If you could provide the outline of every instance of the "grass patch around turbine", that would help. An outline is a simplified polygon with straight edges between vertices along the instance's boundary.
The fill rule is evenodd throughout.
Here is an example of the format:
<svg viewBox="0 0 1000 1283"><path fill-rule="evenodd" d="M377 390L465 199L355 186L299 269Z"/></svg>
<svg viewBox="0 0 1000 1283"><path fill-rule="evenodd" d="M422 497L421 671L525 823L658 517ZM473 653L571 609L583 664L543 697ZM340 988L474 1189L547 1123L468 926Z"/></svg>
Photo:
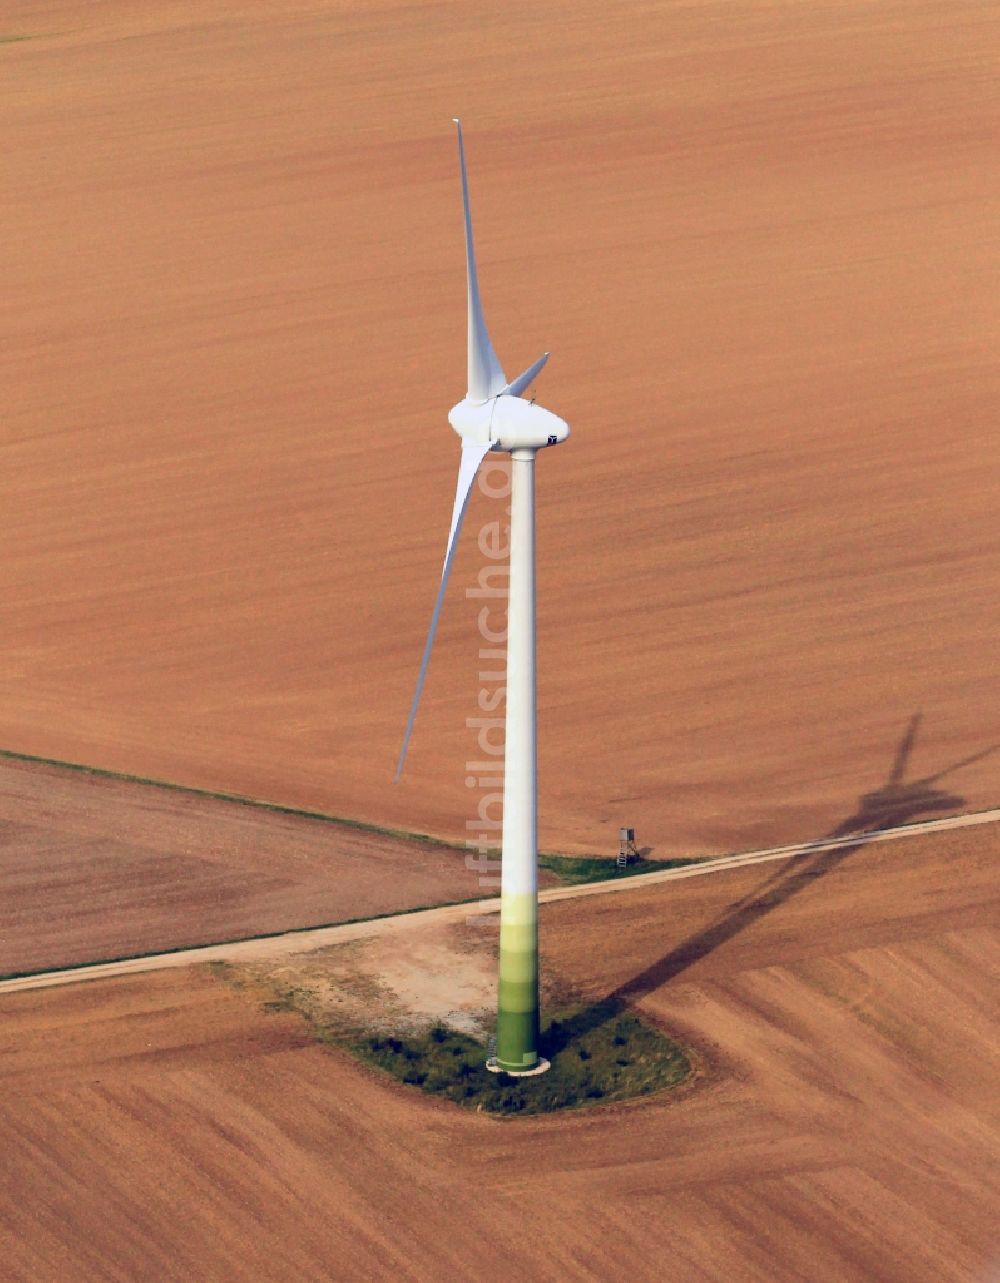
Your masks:
<svg viewBox="0 0 1000 1283"><path fill-rule="evenodd" d="M492 1014L476 1002L458 1001L449 1015L421 1015L443 1001L437 983L424 990L407 969L402 987L390 961L366 940L259 963L212 962L206 969L218 979L242 991L266 1013L295 1015L304 1021L317 1042L336 1052L346 1053L404 1085L439 1097L461 1107L502 1118L619 1103L678 1087L694 1073L693 1054L619 1000L609 999L588 1003L563 982L549 975L542 1002L550 1015L542 1030L538 1051L551 1065L545 1074L523 1078L487 1070ZM415 973L461 972L469 957L462 943L449 937L438 952L429 951L424 938ZM477 967L463 977L475 989Z"/></svg>
<svg viewBox="0 0 1000 1283"><path fill-rule="evenodd" d="M678 1086L690 1076L692 1065L683 1047L615 1001L560 1010L543 1031L540 1051L552 1064L544 1075L524 1079L490 1072L485 1067L487 1049L481 1042L439 1023L420 1034L401 1036L375 1032L348 1044L355 1055L408 1085L445 1098L463 1107L501 1116L541 1114L558 1110L619 1102Z"/></svg>

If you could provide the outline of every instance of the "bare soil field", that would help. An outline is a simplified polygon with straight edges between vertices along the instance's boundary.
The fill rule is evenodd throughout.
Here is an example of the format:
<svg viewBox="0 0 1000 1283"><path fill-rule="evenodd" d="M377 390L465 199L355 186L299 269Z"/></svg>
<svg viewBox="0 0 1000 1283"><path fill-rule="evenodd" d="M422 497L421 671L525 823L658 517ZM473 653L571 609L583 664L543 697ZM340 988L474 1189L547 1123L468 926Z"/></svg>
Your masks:
<svg viewBox="0 0 1000 1283"><path fill-rule="evenodd" d="M443 1105L311 1043L296 1017L265 1014L243 993L190 969L4 998L0 1070L0 1219L5 1277L15 1281L246 1279L471 1278L493 1272L497 1258L524 1279L800 1282L987 1283L1000 1263L997 1237L998 1051L995 971L1000 958L996 869L1000 838L993 827L795 862L544 907L542 918L547 964L598 997L617 987L694 1048L701 1070L691 1088L639 1104L538 1120L498 1122Z"/></svg>
<svg viewBox="0 0 1000 1283"><path fill-rule="evenodd" d="M0 759L0 974L48 968L392 912L481 894L477 873L467 870L463 852L429 843L411 842L334 824L155 787Z"/></svg>
<svg viewBox="0 0 1000 1283"><path fill-rule="evenodd" d="M928 777L1000 743L996 535L1000 310L995 285L1000 13L974 0L815 3L504 4L257 2L13 0L2 16L4 202L2 334L0 745L462 838L478 799L465 788L480 681L476 533L503 508L475 495L404 782L390 783L443 551L458 449L444 415L464 391L465 285L452 115L465 116L483 293L495 343L511 374L551 347L539 397L574 426L572 441L539 462L540 751L543 846L570 851L608 849L623 822L663 854L755 847L827 833L884 779L910 716L926 712L912 771ZM946 779L954 807L996 804L999 760L987 753Z"/></svg>

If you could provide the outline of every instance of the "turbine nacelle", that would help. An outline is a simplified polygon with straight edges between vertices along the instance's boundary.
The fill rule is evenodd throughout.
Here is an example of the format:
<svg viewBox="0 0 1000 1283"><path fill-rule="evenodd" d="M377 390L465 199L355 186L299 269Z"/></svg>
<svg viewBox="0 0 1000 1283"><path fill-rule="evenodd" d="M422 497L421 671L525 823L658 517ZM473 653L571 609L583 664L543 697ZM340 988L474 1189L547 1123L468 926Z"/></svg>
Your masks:
<svg viewBox="0 0 1000 1283"><path fill-rule="evenodd" d="M485 446L493 450L503 452L524 448L539 449L564 442L571 432L567 423L541 406L517 396L504 392L484 402L474 401L467 397L453 407L448 416L450 424L465 444Z"/></svg>

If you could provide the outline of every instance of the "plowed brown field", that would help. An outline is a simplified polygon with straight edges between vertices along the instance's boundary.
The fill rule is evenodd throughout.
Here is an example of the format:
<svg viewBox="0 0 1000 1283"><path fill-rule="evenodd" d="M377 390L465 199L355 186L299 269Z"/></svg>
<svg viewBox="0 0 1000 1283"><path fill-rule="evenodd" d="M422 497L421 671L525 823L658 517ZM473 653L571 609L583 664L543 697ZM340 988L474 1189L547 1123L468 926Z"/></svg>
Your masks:
<svg viewBox="0 0 1000 1283"><path fill-rule="evenodd" d="M539 603L542 844L558 849L607 848L622 821L661 852L755 847L825 833L882 781L910 715L926 711L913 771L928 776L1000 742L996 518L999 502L996 251L1000 194L996 7L968 0L772 4L756 0L611 5L257 2L15 0L4 7L0 47L3 111L2 335L0 745L461 837L475 806L464 763L481 756L465 719L478 713L477 601L461 598L481 567L475 531L497 511L476 495L404 783L390 783L442 553L458 449L444 415L464 389L464 275L452 115L465 116L484 297L495 342L510 374L552 347L539 394L575 427L569 445L540 459ZM957 806L996 804L998 759L987 755L947 779Z"/></svg>
<svg viewBox="0 0 1000 1283"><path fill-rule="evenodd" d="M689 1090L626 1108L503 1123L459 1112L317 1048L294 1017L263 1015L247 997L196 972L174 972L5 998L0 1073L0 1207L4 1277L13 1281L320 1279L477 1277L504 1270L525 1280L722 1280L793 1283L987 1283L1000 1263L995 1211L1000 1194L996 985L989 978L1000 960L996 867L1000 835L992 828L828 856L546 907L542 918L548 961L599 997L617 985L700 1052L701 1075Z"/></svg>
<svg viewBox="0 0 1000 1283"><path fill-rule="evenodd" d="M467 870L462 852L432 844L415 843L332 824L155 787L0 759L0 974L44 969L388 913L482 894L477 873Z"/></svg>

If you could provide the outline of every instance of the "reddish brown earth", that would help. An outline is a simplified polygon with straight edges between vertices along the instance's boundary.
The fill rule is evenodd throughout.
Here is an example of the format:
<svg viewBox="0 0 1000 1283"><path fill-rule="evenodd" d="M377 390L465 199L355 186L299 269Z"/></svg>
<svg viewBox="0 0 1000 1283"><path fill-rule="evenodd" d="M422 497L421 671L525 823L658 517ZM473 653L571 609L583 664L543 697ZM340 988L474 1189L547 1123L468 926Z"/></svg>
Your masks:
<svg viewBox="0 0 1000 1283"><path fill-rule="evenodd" d="M606 850L624 821L662 853L756 847L828 832L883 782L912 712L926 712L910 770L928 776L1000 743L996 516L1000 487L995 419L1000 312L995 285L1000 14L975 0L779 5L753 0L608 6L291 3L15 0L4 8L0 65L5 90L2 335L0 745L461 837L478 800L464 788L479 684L477 601L462 599L481 567L475 532L497 513L476 496L403 784L390 783L440 564L457 454L444 414L464 389L464 281L452 115L465 116L484 296L495 341L510 373L552 347L539 394L574 425L571 443L539 461L540 719L544 846ZM995 805L1000 757L986 755L943 781L954 808Z"/></svg>
<svg viewBox="0 0 1000 1283"><path fill-rule="evenodd" d="M0 759L0 974L41 969L381 914L483 894L477 873L466 868L463 852L170 790Z"/></svg>
<svg viewBox="0 0 1000 1283"><path fill-rule="evenodd" d="M692 1087L630 1107L535 1120L493 1121L441 1104L310 1043L295 1017L264 1015L247 997L197 971L174 972L6 997L0 1066L0 1216L5 1280L22 1281L342 1278L465 1279L493 1273L498 1259L520 1278L786 1282L986 1283L1000 1266L997 1083L998 833L994 828L858 850L826 863L765 866L629 893L546 906L542 921L548 961L598 997L620 985L695 1049L701 1070ZM712 952L698 959L707 930L742 911L738 933L716 934ZM663 968L665 950L691 962Z"/></svg>

